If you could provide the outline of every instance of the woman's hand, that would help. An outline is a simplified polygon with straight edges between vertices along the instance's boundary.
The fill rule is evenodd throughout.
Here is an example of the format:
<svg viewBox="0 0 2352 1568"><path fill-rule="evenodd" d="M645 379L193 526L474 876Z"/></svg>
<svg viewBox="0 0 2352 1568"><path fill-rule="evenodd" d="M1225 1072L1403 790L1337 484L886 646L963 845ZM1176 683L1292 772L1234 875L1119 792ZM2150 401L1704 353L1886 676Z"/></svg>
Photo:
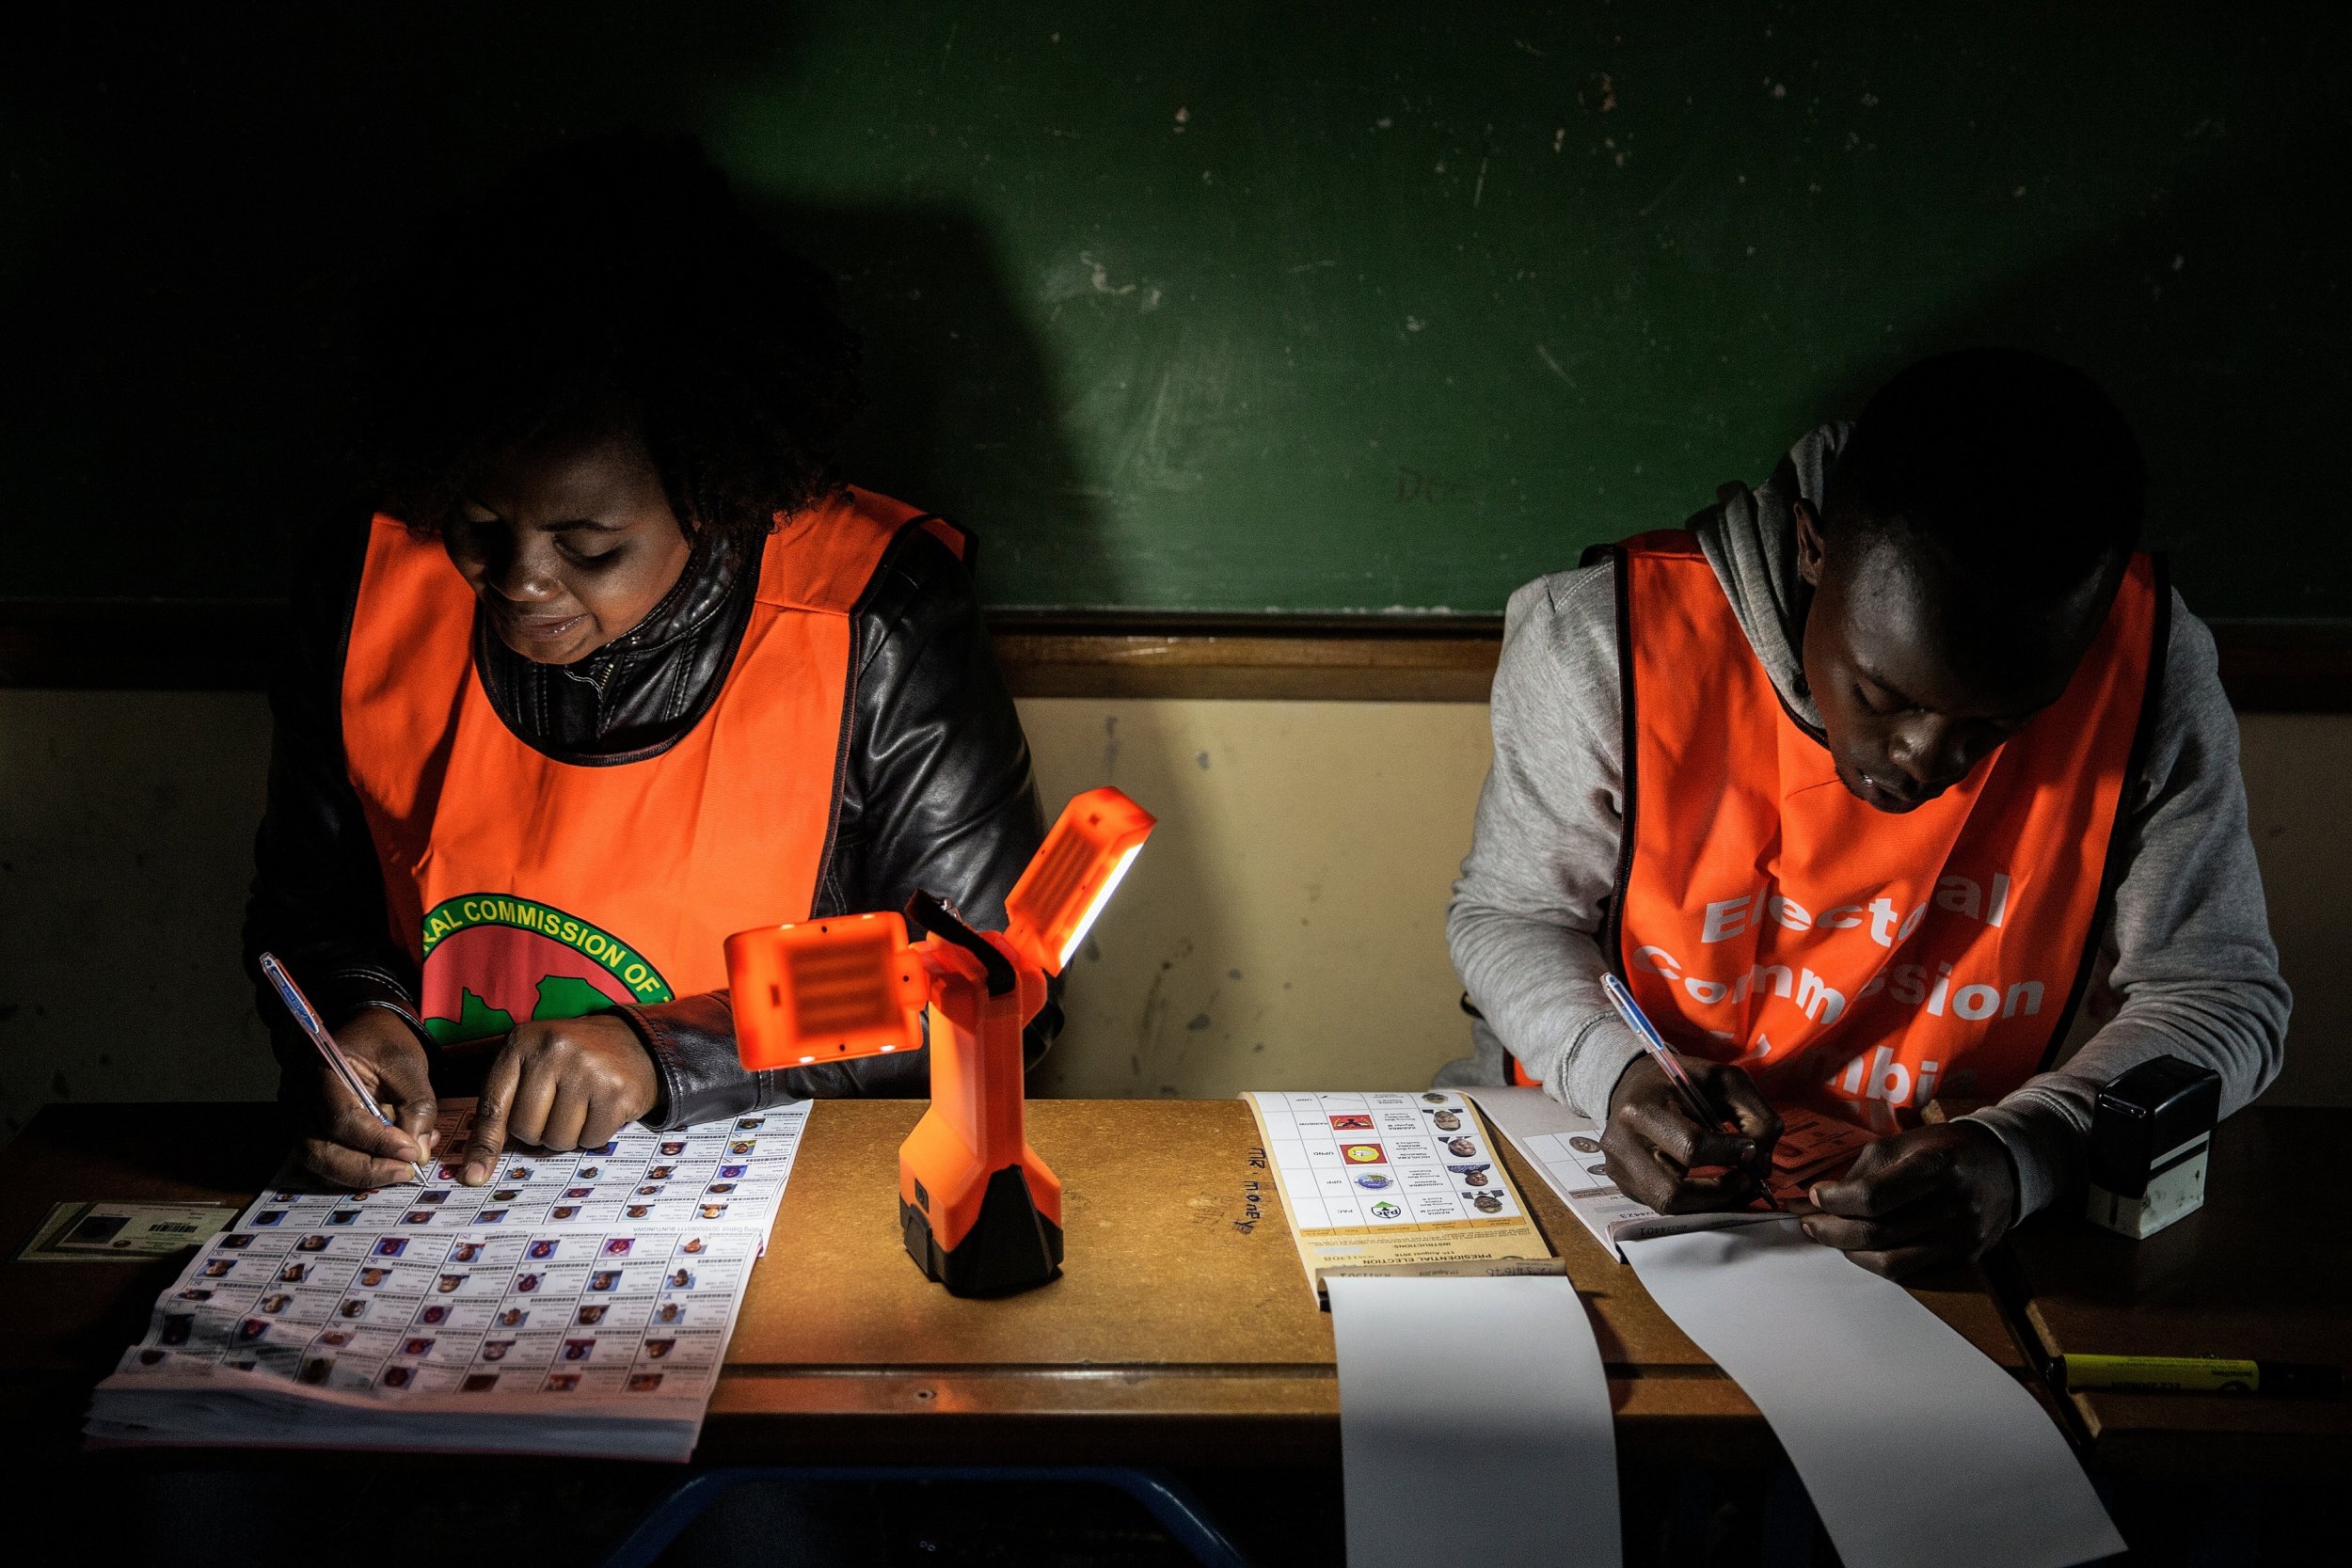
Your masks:
<svg viewBox="0 0 2352 1568"><path fill-rule="evenodd" d="M1635 1059L1623 1071L1612 1094L1608 1119L1600 1139L1612 1180L1627 1195L1665 1214L1743 1208L1763 1192L1772 1146L1783 1125L1747 1074L1736 1068L1677 1053L1677 1056L1708 1103L1724 1107L1740 1131L1738 1135L1696 1124L1666 1075L1647 1053ZM1729 1167L1693 1176L1692 1167Z"/></svg>
<svg viewBox="0 0 2352 1568"><path fill-rule="evenodd" d="M1971 1261L1988 1250L2015 1221L2019 1198L2015 1167L1997 1135L1982 1123L1962 1120L1914 1129L1865 1148L1844 1179L1816 1183L1808 1194L1819 1212L1805 1215L1804 1227L1814 1240L1848 1252L1854 1261L1887 1277L1903 1278L1944 1265Z"/></svg>
<svg viewBox="0 0 2352 1568"><path fill-rule="evenodd" d="M468 1185L483 1185L495 1171L510 1134L518 1141L548 1148L594 1148L611 1140L622 1125L649 1112L657 1101L660 1085L653 1060L630 1025L616 1015L603 1014L565 1020L535 1021L517 1025L508 1036L489 1068L477 1102L473 1132L466 1148L461 1180Z"/></svg>
<svg viewBox="0 0 2352 1568"><path fill-rule="evenodd" d="M326 1180L352 1188L382 1186L414 1180L413 1164L430 1157L437 1109L421 1044L405 1022L387 1009L367 1006L333 1028L334 1038L373 1101L392 1116L395 1125L387 1127L360 1104L323 1062L319 1063L317 1133L302 1141L300 1157L307 1167Z"/></svg>

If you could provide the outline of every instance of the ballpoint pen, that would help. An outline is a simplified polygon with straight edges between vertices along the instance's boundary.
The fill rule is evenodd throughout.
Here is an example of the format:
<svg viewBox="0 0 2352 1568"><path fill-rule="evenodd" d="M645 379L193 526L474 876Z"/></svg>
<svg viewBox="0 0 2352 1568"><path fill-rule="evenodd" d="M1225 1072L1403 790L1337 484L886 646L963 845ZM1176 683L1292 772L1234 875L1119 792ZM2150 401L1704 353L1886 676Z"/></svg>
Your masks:
<svg viewBox="0 0 2352 1568"><path fill-rule="evenodd" d="M333 1074L372 1116L388 1127L396 1126L392 1117L385 1113L361 1083L352 1066L325 1026L323 1020L278 959L265 951L259 956L259 965L300 1027L326 1060ZM424 1166L410 1163L420 1183L429 1180Z"/></svg>
<svg viewBox="0 0 2352 1568"><path fill-rule="evenodd" d="M1687 1110L1701 1127L1746 1137L1733 1117L1708 1105L1694 1081L1636 1003L1628 988L1613 974L1603 972L1601 985L1613 1006L1681 1099ZM1780 1206L1765 1190L1761 1200L1776 1210Z"/></svg>

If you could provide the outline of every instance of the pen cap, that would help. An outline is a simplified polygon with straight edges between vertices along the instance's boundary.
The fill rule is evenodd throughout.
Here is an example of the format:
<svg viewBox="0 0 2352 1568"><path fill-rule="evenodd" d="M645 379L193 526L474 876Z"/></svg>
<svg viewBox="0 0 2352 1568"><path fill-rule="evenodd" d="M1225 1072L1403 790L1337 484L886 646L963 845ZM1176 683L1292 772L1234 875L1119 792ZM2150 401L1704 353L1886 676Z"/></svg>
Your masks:
<svg viewBox="0 0 2352 1568"><path fill-rule="evenodd" d="M2171 1056L2160 1056L2132 1068L2101 1089L2097 1096L2089 1150L2089 1180L2093 1186L2122 1199L2145 1196L2150 1180L2179 1161L2201 1152L2217 1119L2221 1079L2212 1070Z"/></svg>

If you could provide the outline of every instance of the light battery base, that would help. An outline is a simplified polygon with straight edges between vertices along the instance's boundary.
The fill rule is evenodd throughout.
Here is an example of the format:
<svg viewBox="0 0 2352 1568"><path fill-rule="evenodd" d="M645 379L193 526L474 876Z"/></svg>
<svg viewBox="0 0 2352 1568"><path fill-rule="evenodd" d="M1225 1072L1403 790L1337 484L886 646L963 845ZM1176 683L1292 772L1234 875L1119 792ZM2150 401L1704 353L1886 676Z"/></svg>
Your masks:
<svg viewBox="0 0 2352 1568"><path fill-rule="evenodd" d="M918 1205L900 1199L900 1223L907 1252L929 1277L957 1296L986 1297L1008 1295L1046 1284L1059 1275L1063 1255L1063 1228L1038 1209L1021 1167L1009 1165L991 1175L977 1217L958 1245L941 1246L927 1216Z"/></svg>

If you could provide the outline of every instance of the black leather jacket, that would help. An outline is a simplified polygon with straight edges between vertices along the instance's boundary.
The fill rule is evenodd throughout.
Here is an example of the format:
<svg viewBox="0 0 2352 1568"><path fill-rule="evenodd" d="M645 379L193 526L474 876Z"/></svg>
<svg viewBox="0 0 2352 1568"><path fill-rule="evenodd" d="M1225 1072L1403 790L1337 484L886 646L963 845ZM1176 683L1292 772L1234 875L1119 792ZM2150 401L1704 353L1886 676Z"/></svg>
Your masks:
<svg viewBox="0 0 2352 1568"><path fill-rule="evenodd" d="M890 546L852 614L850 735L838 777L837 822L819 869L812 917L900 908L917 889L946 897L981 927L1002 925L1004 898L1041 840L1042 823L1025 736L996 665L968 571L936 537L910 525ZM281 674L273 686L274 746L244 945L290 1097L308 1097L316 1080L314 1058L252 963L265 948L282 957L331 1025L371 1005L417 1006L419 973L404 941L389 928L380 867L344 765L339 690L367 531L360 529L318 562L295 596ZM563 761L616 763L654 757L691 729L714 702L752 611L758 560L705 538L672 593L630 633L572 667L532 664L478 626L473 659L494 708L520 739ZM615 1010L632 1022L659 1067L662 1090L649 1121L664 1128L741 1113L790 1097L928 1093L928 1053L749 1074L737 1059L729 997L720 991ZM1033 1066L1060 1027L1059 1002L1052 999L1028 1033Z"/></svg>

